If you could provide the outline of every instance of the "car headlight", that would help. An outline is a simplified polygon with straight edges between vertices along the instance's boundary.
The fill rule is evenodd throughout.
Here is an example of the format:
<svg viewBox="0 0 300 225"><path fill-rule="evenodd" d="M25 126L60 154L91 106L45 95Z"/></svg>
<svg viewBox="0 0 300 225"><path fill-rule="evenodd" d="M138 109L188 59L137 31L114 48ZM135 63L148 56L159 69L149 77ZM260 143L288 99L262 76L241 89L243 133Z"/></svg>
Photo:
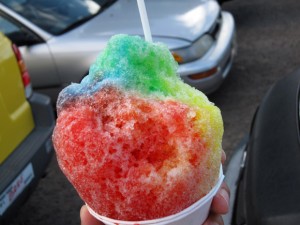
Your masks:
<svg viewBox="0 0 300 225"><path fill-rule="evenodd" d="M189 46L184 48L177 49L171 50L172 54L173 54L174 58L179 64L188 62L193 61L200 58L210 49L213 44L214 40L209 34L205 34Z"/></svg>

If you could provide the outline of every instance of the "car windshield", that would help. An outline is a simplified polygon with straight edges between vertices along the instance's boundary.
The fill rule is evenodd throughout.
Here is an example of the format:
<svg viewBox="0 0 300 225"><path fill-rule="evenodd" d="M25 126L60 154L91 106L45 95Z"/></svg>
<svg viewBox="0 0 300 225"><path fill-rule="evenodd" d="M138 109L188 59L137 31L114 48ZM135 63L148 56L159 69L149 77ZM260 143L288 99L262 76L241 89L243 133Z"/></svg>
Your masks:
<svg viewBox="0 0 300 225"><path fill-rule="evenodd" d="M39 27L48 32L54 35L62 34L63 33L78 26L96 15L105 8L115 2L115 0L1 0L2 3L11 9L24 17Z"/></svg>

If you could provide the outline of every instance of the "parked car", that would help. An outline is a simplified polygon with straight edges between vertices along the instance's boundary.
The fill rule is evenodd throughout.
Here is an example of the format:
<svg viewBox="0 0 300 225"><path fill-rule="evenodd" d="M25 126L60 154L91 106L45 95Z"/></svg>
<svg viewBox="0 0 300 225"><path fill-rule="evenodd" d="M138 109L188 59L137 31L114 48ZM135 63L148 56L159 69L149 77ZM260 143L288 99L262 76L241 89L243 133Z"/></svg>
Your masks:
<svg viewBox="0 0 300 225"><path fill-rule="evenodd" d="M131 35L144 35L137 6L136 0L70 0L66 1L54 0L49 1L35 0L0 0L0 29L20 47L31 74L33 87L48 94L53 93L57 96L57 91L71 82L79 82L88 72L89 66L96 58L112 35L123 33ZM235 23L231 14L221 10L220 6L216 0L188 0L184 1L164 0L151 0L146 3L153 40L165 43L171 51L179 64L178 72L185 82L207 93L215 91L221 84L227 75L231 67L235 48Z"/></svg>
<svg viewBox="0 0 300 225"><path fill-rule="evenodd" d="M230 209L228 214L223 217L225 225L276 225L280 224L287 225L291 225L300 224L300 132L300 116L299 112L300 108L300 69L297 70L283 77L274 84L265 95L260 104L253 118L250 131L241 142L240 146L236 149L228 164L225 179L231 191L230 200Z"/></svg>
<svg viewBox="0 0 300 225"><path fill-rule="evenodd" d="M3 224L13 216L30 194L40 178L45 172L47 165L53 154L53 148L51 140L51 136L55 121L51 102L49 97L32 91L29 75L17 45L12 44L10 40L0 33L0 224Z"/></svg>

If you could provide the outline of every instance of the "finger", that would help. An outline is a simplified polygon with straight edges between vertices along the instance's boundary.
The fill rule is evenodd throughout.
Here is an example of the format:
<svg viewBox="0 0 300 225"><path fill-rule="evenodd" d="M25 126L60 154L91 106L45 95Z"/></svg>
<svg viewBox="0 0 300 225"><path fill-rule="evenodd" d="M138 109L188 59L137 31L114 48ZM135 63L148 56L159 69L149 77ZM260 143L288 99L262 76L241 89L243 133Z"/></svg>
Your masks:
<svg viewBox="0 0 300 225"><path fill-rule="evenodd" d="M230 197L230 190L226 182L224 180L221 185L221 188L225 189L229 195Z"/></svg>
<svg viewBox="0 0 300 225"><path fill-rule="evenodd" d="M225 182L223 182L220 189L217 193L213 199L211 207L211 211L217 214L225 214L228 212L229 208L229 204L230 194L229 189Z"/></svg>
<svg viewBox="0 0 300 225"><path fill-rule="evenodd" d="M222 150L221 160L222 164L224 164L226 160L226 154L224 150Z"/></svg>
<svg viewBox="0 0 300 225"><path fill-rule="evenodd" d="M85 205L81 207L80 213L81 225L104 225L103 223L99 221L91 215L87 209L87 208Z"/></svg>
<svg viewBox="0 0 300 225"><path fill-rule="evenodd" d="M224 225L223 219L222 219L221 215L215 214L210 214L206 221L202 224L205 225Z"/></svg>

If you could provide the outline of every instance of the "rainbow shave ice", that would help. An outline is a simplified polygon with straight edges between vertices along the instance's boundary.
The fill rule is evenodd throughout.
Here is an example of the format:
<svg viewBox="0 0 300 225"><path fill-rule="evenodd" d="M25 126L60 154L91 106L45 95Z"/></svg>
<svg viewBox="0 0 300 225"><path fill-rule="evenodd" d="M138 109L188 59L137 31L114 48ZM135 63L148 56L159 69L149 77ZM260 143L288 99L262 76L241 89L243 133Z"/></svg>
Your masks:
<svg viewBox="0 0 300 225"><path fill-rule="evenodd" d="M223 124L220 110L210 102L204 94L182 82L177 73L177 64L165 45L158 43L149 43L137 36L117 35L112 37L106 48L98 57L96 61L90 68L89 74L84 78L80 84L71 84L61 92L57 103L58 117L53 136L53 140L59 164L63 172L74 186L83 200L98 214L114 219L130 221L148 220L163 217L177 213L190 206L209 192L218 181L220 168L223 128Z"/></svg>

